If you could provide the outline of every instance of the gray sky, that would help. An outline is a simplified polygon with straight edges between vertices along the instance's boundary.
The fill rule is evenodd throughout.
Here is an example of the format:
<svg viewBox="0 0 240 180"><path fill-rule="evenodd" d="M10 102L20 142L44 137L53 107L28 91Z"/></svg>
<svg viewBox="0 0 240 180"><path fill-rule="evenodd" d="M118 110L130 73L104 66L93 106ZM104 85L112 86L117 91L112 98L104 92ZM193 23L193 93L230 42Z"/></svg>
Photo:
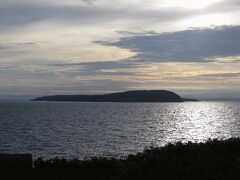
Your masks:
<svg viewBox="0 0 240 180"><path fill-rule="evenodd" d="M240 97L240 0L128 0L122 1L116 0L6 0L0 0L0 95L31 95L64 94L91 94L140 89L164 89L171 90L186 96L197 97L221 97L236 98Z"/></svg>

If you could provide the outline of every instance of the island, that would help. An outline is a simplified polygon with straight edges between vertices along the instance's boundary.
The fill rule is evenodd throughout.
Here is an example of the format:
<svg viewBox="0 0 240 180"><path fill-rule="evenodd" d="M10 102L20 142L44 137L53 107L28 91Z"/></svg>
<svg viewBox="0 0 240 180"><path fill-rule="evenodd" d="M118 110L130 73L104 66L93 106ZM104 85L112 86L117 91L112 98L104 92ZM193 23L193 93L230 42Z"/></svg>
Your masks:
<svg viewBox="0 0 240 180"><path fill-rule="evenodd" d="M177 94L173 92L164 90L137 90L133 91L130 91L113 93L100 95L63 95L45 96L36 98L30 101L70 101L75 102L73 101L80 102L183 102L184 100Z"/></svg>
<svg viewBox="0 0 240 180"><path fill-rule="evenodd" d="M185 102L198 102L200 100L189 98L183 98L181 99Z"/></svg>

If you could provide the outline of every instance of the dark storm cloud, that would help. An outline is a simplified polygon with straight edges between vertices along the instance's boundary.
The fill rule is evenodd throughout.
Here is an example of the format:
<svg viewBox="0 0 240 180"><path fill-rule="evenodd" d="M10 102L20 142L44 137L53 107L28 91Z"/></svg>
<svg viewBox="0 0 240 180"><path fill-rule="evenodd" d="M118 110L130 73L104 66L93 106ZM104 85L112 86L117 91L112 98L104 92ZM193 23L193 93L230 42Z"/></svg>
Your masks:
<svg viewBox="0 0 240 180"><path fill-rule="evenodd" d="M240 26L222 26L211 29L199 29L180 31L179 32L151 34L141 35L133 35L129 37L122 37L119 41L115 42L105 42L101 41L95 42L103 45L114 46L121 48L130 50L138 54L130 59L135 60L149 61L162 62L207 62L211 61L215 58L232 56L236 56L240 55Z"/></svg>

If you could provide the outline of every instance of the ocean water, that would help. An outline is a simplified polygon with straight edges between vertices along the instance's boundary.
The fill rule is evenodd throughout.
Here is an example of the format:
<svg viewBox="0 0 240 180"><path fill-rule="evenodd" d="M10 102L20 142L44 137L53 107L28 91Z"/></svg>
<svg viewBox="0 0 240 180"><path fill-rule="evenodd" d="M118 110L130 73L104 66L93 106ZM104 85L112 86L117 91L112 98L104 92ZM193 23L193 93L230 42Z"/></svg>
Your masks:
<svg viewBox="0 0 240 180"><path fill-rule="evenodd" d="M195 102L173 103L94 103L58 102L2 102L0 105L0 153L31 153L35 158L40 157L49 158L57 156L70 158L75 157L82 158L96 156L123 156L136 153L151 145L162 146L168 143L173 143L177 141L188 142L186 141L203 142L209 139L218 138L226 139L227 138L240 136L240 102Z"/></svg>

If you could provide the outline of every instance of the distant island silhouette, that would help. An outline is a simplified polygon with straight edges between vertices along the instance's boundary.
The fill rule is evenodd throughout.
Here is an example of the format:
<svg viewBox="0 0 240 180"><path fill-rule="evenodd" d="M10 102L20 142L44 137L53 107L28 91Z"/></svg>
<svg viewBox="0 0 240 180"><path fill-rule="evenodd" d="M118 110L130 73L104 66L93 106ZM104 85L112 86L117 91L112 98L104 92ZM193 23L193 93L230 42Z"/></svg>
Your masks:
<svg viewBox="0 0 240 180"><path fill-rule="evenodd" d="M45 96L36 98L30 101L58 101L89 102L183 102L184 100L182 97L175 93L170 91L162 90L136 90L134 91L130 91L113 93L100 95L63 95ZM191 99L191 101L195 101L197 100ZM190 98L185 100L190 101Z"/></svg>

